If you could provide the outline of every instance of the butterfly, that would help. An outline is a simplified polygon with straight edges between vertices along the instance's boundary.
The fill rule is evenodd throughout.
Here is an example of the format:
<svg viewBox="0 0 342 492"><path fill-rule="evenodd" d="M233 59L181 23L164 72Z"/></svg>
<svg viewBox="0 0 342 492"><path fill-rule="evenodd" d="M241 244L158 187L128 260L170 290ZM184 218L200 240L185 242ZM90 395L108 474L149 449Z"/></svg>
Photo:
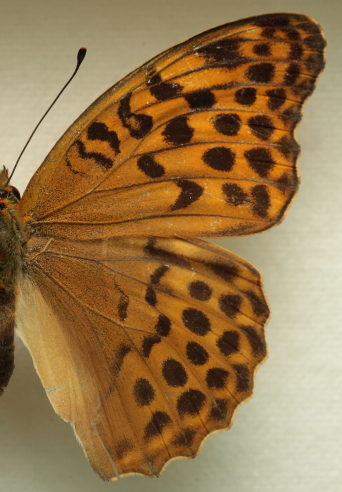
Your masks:
<svg viewBox="0 0 342 492"><path fill-rule="evenodd" d="M72 425L91 466L105 480L114 480L119 475L134 473L157 477L170 460L177 457L195 457L205 436L230 427L236 407L252 394L255 369L266 356L264 328L269 312L258 271L243 259L198 237L237 236L261 232L280 222L298 187L296 163L299 149L293 133L301 117L301 107L314 88L317 77L323 69L325 41L319 25L307 16L294 14L271 14L248 18L211 29L158 55L117 83L92 104L62 136L32 178L22 198L9 182L7 168L0 172L0 394L4 391L13 370L13 341L14 325L31 353L34 363L55 412Z"/></svg>

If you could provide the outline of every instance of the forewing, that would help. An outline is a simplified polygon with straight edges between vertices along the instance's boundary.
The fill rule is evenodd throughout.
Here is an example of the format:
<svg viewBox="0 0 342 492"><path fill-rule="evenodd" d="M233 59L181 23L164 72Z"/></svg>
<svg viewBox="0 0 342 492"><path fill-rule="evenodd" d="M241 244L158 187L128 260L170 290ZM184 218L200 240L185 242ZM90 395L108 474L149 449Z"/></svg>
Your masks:
<svg viewBox="0 0 342 492"><path fill-rule="evenodd" d="M263 326L269 314L257 271L244 260L216 246L195 240L171 239L124 239L82 242L32 238L25 270L21 277L17 302L17 322L20 334L30 351L49 398L57 413L72 424L92 466L105 479L115 479L111 458L120 474L139 473L150 476L159 474L167 461L177 456L194 457L204 439L210 432L228 428L237 405L251 395L255 368L266 355Z"/></svg>
<svg viewBox="0 0 342 492"><path fill-rule="evenodd" d="M296 190L298 181L296 164L299 148L294 138L294 130L301 117L301 107L314 88L317 77L323 68L325 42L319 27L310 17L294 14L271 14L251 18L212 29L162 53L125 78L99 98L71 127L53 149L30 183L20 204L22 213L39 235L83 239L125 236L207 236L248 234L266 229L280 221Z"/></svg>

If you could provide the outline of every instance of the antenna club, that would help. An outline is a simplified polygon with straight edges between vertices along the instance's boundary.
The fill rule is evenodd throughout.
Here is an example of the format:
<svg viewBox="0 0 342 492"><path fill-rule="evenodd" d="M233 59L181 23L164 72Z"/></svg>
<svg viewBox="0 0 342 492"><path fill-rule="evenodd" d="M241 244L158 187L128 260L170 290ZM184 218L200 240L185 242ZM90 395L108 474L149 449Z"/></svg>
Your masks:
<svg viewBox="0 0 342 492"><path fill-rule="evenodd" d="M80 65L83 61L86 55L87 49L85 47L81 47L78 52L77 57L77 67L81 66Z"/></svg>

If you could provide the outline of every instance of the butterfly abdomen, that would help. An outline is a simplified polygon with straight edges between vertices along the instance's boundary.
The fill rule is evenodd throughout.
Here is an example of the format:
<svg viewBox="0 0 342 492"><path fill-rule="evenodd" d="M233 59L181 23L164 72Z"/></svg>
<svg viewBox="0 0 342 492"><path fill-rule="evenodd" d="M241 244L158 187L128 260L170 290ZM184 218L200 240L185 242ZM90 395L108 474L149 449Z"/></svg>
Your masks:
<svg viewBox="0 0 342 492"><path fill-rule="evenodd" d="M13 293L8 293L6 289L0 286L0 395L3 393L4 389L7 385L12 374L14 367L14 297Z"/></svg>
<svg viewBox="0 0 342 492"><path fill-rule="evenodd" d="M20 197L19 192L8 184L8 174L6 168L0 174L0 395L2 394L9 381L14 368L14 325L15 303L15 290L16 274L21 261L21 244L22 240L20 231L21 229L17 212L17 204Z"/></svg>

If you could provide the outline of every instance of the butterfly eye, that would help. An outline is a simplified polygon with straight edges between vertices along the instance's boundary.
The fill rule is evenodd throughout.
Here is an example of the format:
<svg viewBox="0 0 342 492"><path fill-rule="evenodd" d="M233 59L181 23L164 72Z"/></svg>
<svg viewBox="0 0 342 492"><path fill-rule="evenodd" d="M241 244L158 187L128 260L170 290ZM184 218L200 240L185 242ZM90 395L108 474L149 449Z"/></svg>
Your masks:
<svg viewBox="0 0 342 492"><path fill-rule="evenodd" d="M6 198L7 196L8 195L6 190L2 189L0 189L0 198Z"/></svg>
<svg viewBox="0 0 342 492"><path fill-rule="evenodd" d="M17 188L14 187L13 186L11 191L14 196L19 200L21 199L21 197L20 193Z"/></svg>

